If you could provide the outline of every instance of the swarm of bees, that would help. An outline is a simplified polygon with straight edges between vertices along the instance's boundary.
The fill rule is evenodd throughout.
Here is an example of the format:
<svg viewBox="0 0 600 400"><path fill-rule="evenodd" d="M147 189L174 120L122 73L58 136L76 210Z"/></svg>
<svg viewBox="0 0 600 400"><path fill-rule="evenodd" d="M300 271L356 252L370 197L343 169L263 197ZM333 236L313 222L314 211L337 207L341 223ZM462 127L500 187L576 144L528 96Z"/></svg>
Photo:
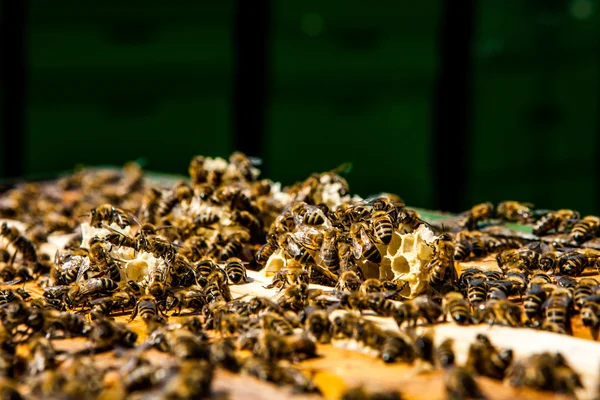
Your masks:
<svg viewBox="0 0 600 400"><path fill-rule="evenodd" d="M456 366L452 339L436 344L429 327L446 321L459 325L487 324L538 329L572 335L572 320L577 314L596 339L600 330L600 282L582 274L600 268L600 252L586 245L597 237L600 219L570 210L539 211L530 204L512 201L478 204L442 227L430 224L395 195L384 194L364 200L351 194L347 181L341 176L347 166L312 176L288 188L259 177L255 160L236 152L227 160L195 156L189 167L190 180L162 186L150 182L135 162L119 170L80 170L55 182L19 185L0 198L0 281L0 366L10 383L3 388L15 397L82 398L142 396L148 392L165 399L208 398L215 370L226 369L304 393L321 392L311 377L294 364L319 356L319 345L347 343L376 355L385 363L403 362L442 370L449 399L485 398L474 377L484 376L521 386L572 394L582 383L560 354L539 354L525 360L513 360L512 349L497 349L486 336L480 334L470 346L466 365ZM266 288L273 296L238 295L238 285L251 284L257 276L270 278ZM490 229L509 221L532 226L533 239ZM343 399L400 398L399 392L370 393L361 388L351 388ZM55 340L81 338L82 348L69 352L55 348ZM97 354L111 351L120 361L112 366L98 363ZM151 350L163 353L166 361L158 365L145 354ZM480 268L464 262L490 260L496 268ZM384 328L370 316L391 319L395 329ZM143 332L132 328L133 320L142 322ZM539 379L529 371L547 368ZM423 274L398 273L415 267ZM26 345L29 356L15 350Z"/></svg>

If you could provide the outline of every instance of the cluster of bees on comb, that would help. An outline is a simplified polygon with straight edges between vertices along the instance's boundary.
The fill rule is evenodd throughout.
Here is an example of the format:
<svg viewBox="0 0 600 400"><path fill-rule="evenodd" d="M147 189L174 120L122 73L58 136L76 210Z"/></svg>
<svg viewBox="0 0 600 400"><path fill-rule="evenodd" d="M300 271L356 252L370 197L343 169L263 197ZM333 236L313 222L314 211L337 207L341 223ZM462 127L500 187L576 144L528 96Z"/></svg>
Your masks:
<svg viewBox="0 0 600 400"><path fill-rule="evenodd" d="M572 394L582 386L579 376L559 353L540 353L524 359L513 359L513 350L497 348L486 335L478 335L469 348L467 360L462 366L456 364L452 340L434 341L435 324L524 326L566 334L572 333L571 320L577 313L596 339L600 325L600 283L584 275L600 266L600 252L593 247L600 224L598 216L583 217L571 210L545 211L513 201L480 204L441 225L426 221L394 194L383 194L366 199L351 195L344 174L347 164L287 187L259 177L255 160L236 152L227 160L197 156L189 163L189 180L163 183L148 178L136 163L128 163L120 170L82 169L55 182L21 184L0 196L0 367L4 376L0 390L8 398L129 398L186 399L210 397L216 370L239 373L301 392L319 395L321 389L301 366L302 361L319 356L319 345L343 346L374 354L386 363L404 362L417 365L417 370L442 369L448 398L485 398L475 379L479 375L537 389ZM341 394L344 399L400 399L399 391L370 392L359 386ZM532 226L532 234L517 234L502 227L508 221ZM76 339L77 348L61 348L62 339ZM393 328L378 323L379 319L393 320ZM112 351L111 362L97 357ZM160 363L147 354L161 354ZM481 261L486 267L472 266Z"/></svg>

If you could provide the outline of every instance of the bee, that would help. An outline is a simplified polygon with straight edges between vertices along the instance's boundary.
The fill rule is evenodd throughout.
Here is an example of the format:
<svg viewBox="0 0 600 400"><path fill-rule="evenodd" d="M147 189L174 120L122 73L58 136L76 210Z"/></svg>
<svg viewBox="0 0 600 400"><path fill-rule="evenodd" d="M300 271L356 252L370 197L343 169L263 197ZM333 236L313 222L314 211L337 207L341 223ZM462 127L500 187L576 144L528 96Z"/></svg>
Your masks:
<svg viewBox="0 0 600 400"><path fill-rule="evenodd" d="M340 264L340 260L338 247L337 242L337 234L335 230L327 230L323 236L323 240L319 254L322 262L324 266L333 272L337 272L339 268Z"/></svg>
<svg viewBox="0 0 600 400"><path fill-rule="evenodd" d="M451 400L474 399L486 399L487 397L482 392L472 374L468 369L456 366L455 366L446 370L444 377L444 383L447 395L447 399Z"/></svg>
<svg viewBox="0 0 600 400"><path fill-rule="evenodd" d="M292 324L284 317L276 313L268 312L263 315L260 322L263 329L270 330L280 335L286 336L290 336L294 333Z"/></svg>
<svg viewBox="0 0 600 400"><path fill-rule="evenodd" d="M156 301L153 297L149 295L145 295L140 298L137 302L129 319L129 322L133 321L138 314L139 313L143 320L148 320L160 315L161 311Z"/></svg>
<svg viewBox="0 0 600 400"><path fill-rule="evenodd" d="M435 323L443 313L442 307L430 297L426 295L421 295L413 299L402 302L397 306L394 307L392 315L397 325L400 327L405 323L413 327L417 325L418 320L423 319L429 324Z"/></svg>
<svg viewBox="0 0 600 400"><path fill-rule="evenodd" d="M304 283L297 284L291 285L287 288L285 290L278 300L278 305L284 310L288 309L297 312L301 310L305 307L308 296L308 285Z"/></svg>
<svg viewBox="0 0 600 400"><path fill-rule="evenodd" d="M583 325L589 328L593 338L596 340L598 339L598 333L600 329L600 295L596 295L588 296L584 301L580 310L581 314L581 318Z"/></svg>
<svg viewBox="0 0 600 400"><path fill-rule="evenodd" d="M201 310L205 303L204 294L204 289L198 286L191 286L184 289L178 290L171 294L171 301L167 308L169 311L177 306L177 315L180 315L183 308L186 308L194 310Z"/></svg>
<svg viewBox="0 0 600 400"><path fill-rule="evenodd" d="M426 224L421 218L417 211L402 208L404 209L398 210L398 215L396 219L396 224L400 232L405 233L411 233L418 229L421 225Z"/></svg>
<svg viewBox="0 0 600 400"><path fill-rule="evenodd" d="M600 226L600 218L596 216L586 216L575 223L569 236L571 240L579 244L583 243L583 242L592 237L594 237Z"/></svg>
<svg viewBox="0 0 600 400"><path fill-rule="evenodd" d="M229 338L224 338L212 344L210 350L210 360L213 365L222 367L232 372L237 373L240 369L240 364L235 353L236 349L235 343Z"/></svg>
<svg viewBox="0 0 600 400"><path fill-rule="evenodd" d="M529 322L534 326L538 326L541 322L542 316L542 307L546 300L547 294L544 290L542 286L537 284L529 287L525 295L523 303L523 307L524 313Z"/></svg>
<svg viewBox="0 0 600 400"><path fill-rule="evenodd" d="M519 268L529 270L537 269L540 261L540 253L532 249L525 247L517 249L511 249L503 251L497 256L498 265L502 268Z"/></svg>
<svg viewBox="0 0 600 400"><path fill-rule="evenodd" d="M586 254L581 253L577 251L571 251L561 255L557 260L557 268L559 273L563 275L578 276L582 274L585 268L593 264L597 256L591 257Z"/></svg>
<svg viewBox="0 0 600 400"><path fill-rule="evenodd" d="M316 263L315 262L314 258L307 248L301 244L290 234L286 234L281 236L279 240L279 244L286 252L291 257L297 262L303 266Z"/></svg>
<svg viewBox="0 0 600 400"><path fill-rule="evenodd" d="M466 364L467 368L480 374L486 376L496 379L503 379L513 359L513 353L511 349L499 350L492 344L487 336L483 334L478 334L475 341L469 347L467 363Z"/></svg>
<svg viewBox="0 0 600 400"><path fill-rule="evenodd" d="M193 190L187 182L181 182L175 186L172 191L166 195L163 195L158 206L158 217L162 218L168 215L177 205L181 203L185 203L190 202L194 194Z"/></svg>
<svg viewBox="0 0 600 400"><path fill-rule="evenodd" d="M553 212L548 212L533 225L532 230L533 234L541 236L553 230L560 233L566 231L570 225L576 222L579 218L579 213L575 211L563 209Z"/></svg>
<svg viewBox="0 0 600 400"><path fill-rule="evenodd" d="M385 391L381 392L369 393L361 387L346 390L342 395L341 400L401 400L402 398L400 392L396 391Z"/></svg>
<svg viewBox="0 0 600 400"><path fill-rule="evenodd" d="M336 290L354 292L359 290L362 284L362 280L355 271L343 271L335 287Z"/></svg>
<svg viewBox="0 0 600 400"><path fill-rule="evenodd" d="M510 268L506 273L506 282L508 282L512 285L511 288L512 290L522 296L527 286L527 277L525 273L518 269L514 268Z"/></svg>
<svg viewBox="0 0 600 400"><path fill-rule="evenodd" d="M277 383L281 381L283 377L283 372L279 365L257 357L251 356L246 359L243 364L241 369L244 374L255 377L260 380Z"/></svg>
<svg viewBox="0 0 600 400"><path fill-rule="evenodd" d="M187 359L182 361L176 374L168 380L160 392L160 398L167 399L193 399L206 398L210 397L214 373L214 366L208 360L198 359Z"/></svg>
<svg viewBox="0 0 600 400"><path fill-rule="evenodd" d="M467 297L470 304L475 307L484 302L487 297L488 286L485 280L481 279L474 279L469 282L467 293Z"/></svg>
<svg viewBox="0 0 600 400"><path fill-rule="evenodd" d="M90 225L94 227L98 228L102 227L103 223L107 223L109 225L112 223L116 223L119 227L124 228L130 225L129 217L125 211L119 208L113 206L109 204L104 204L100 206L92 209L90 213Z"/></svg>
<svg viewBox="0 0 600 400"><path fill-rule="evenodd" d="M70 288L67 293L65 299L66 305L77 305L83 298L111 292L117 290L119 286L115 281L105 278L90 278L90 279L80 284L76 282L72 283Z"/></svg>
<svg viewBox="0 0 600 400"><path fill-rule="evenodd" d="M92 328L88 337L91 345L97 350L102 349L109 349L117 345L130 348L134 346L138 336L136 333L128 328L127 324L116 322L107 318L98 318L92 322Z"/></svg>
<svg viewBox="0 0 600 400"><path fill-rule="evenodd" d="M582 278L577 284L573 296L574 303L573 304L575 309L578 310L582 307L587 297L595 294L596 290L599 286L599 282L593 278Z"/></svg>
<svg viewBox="0 0 600 400"><path fill-rule="evenodd" d="M552 392L563 393L573 396L576 390L583 387L579 375L571 369L560 353L553 354L546 352L544 353L535 354L524 360L515 362L510 371L509 376L509 382L511 386L520 387L528 387L539 390L554 391Z"/></svg>
<svg viewBox="0 0 600 400"><path fill-rule="evenodd" d="M486 203L481 203L474 206L469 210L464 213L461 217L459 221L459 225L466 228L470 230L476 229L479 222L483 221L492 217L494 213L494 208L492 204L488 202Z"/></svg>
<svg viewBox="0 0 600 400"><path fill-rule="evenodd" d="M450 292L445 295L443 300L444 320L447 316L458 325L468 325L471 321L470 307L468 302L464 298L462 294L458 292Z"/></svg>
<svg viewBox="0 0 600 400"><path fill-rule="evenodd" d="M232 215L232 220L236 222L241 226L247 228L250 232L253 238L258 238L263 236L263 229L261 220L249 212L247 211L235 211Z"/></svg>
<svg viewBox="0 0 600 400"><path fill-rule="evenodd" d="M364 223L352 223L350 234L351 233L354 252L354 258L359 259L362 257L369 261L378 264L383 260L381 254L370 236L367 225Z"/></svg>
<svg viewBox="0 0 600 400"><path fill-rule="evenodd" d="M498 324L513 327L521 326L522 316L522 312L520 306L508 300L488 300L486 303L482 304L478 307L478 319L482 322L488 323L490 325Z"/></svg>
<svg viewBox="0 0 600 400"><path fill-rule="evenodd" d="M553 272L558 270L558 261L563 253L559 251L547 251L540 256L538 267L544 271L551 271Z"/></svg>
<svg viewBox="0 0 600 400"><path fill-rule="evenodd" d="M432 287L440 287L448 280L453 282L456 277L456 271L454 265L454 260L455 248L451 235L444 233L436 238L433 243L434 253L432 260L428 263L429 275L429 282Z"/></svg>
<svg viewBox="0 0 600 400"><path fill-rule="evenodd" d="M470 267L463 270L462 271L459 278L459 283L458 281L460 287L466 289L472 279L478 279L487 280L487 278L481 269L477 268Z"/></svg>
<svg viewBox="0 0 600 400"><path fill-rule="evenodd" d="M331 342L331 336L330 332L331 328L331 323L329 319L326 311L322 310L313 310L307 317L305 323L305 328L307 333L312 337L319 343L324 344Z"/></svg>
<svg viewBox="0 0 600 400"><path fill-rule="evenodd" d="M394 229L392 217L386 211L380 210L382 211L374 211L371 216L371 221L373 225L374 236L378 242L386 245L390 243L392 239Z"/></svg>
<svg viewBox="0 0 600 400"><path fill-rule="evenodd" d="M274 275L271 283L266 288L270 289L276 287L280 288L284 288L289 285L302 284L302 283L307 284L309 283L309 275L307 271L301 268L282 268Z"/></svg>
<svg viewBox="0 0 600 400"><path fill-rule="evenodd" d="M9 227L5 221L1 226L0 231L0 237L2 237L9 241L14 247L16 250L15 254L12 258L10 264L12 264L17 253L17 252L21 253L24 261L29 263L33 263L37 262L38 258L36 250L34 245L31 241L21 234L19 230L15 226Z"/></svg>
<svg viewBox="0 0 600 400"><path fill-rule="evenodd" d="M440 368L445 369L452 367L455 363L455 357L453 349L454 340L449 338L443 341L435 350L435 357L436 363Z"/></svg>
<svg viewBox="0 0 600 400"><path fill-rule="evenodd" d="M234 284L248 283L249 282L243 262L238 258L232 257L227 260L225 270L230 281Z"/></svg>
<svg viewBox="0 0 600 400"><path fill-rule="evenodd" d="M499 203L496 209L497 216L501 218L505 219L509 221L526 222L532 217L532 212L533 204L529 203L522 203L515 201L504 201Z"/></svg>
<svg viewBox="0 0 600 400"><path fill-rule="evenodd" d="M562 328L562 331L567 334L572 334L571 320L572 308L572 300L571 293L566 289L556 289L549 297L543 305L544 319L547 322Z"/></svg>
<svg viewBox="0 0 600 400"><path fill-rule="evenodd" d="M169 262L173 260L177 251L173 243L169 241L158 238L152 237L147 239L147 244L142 249L153 254L157 258L163 258Z"/></svg>
<svg viewBox="0 0 600 400"><path fill-rule="evenodd" d="M219 260L224 261L239 255L243 248L243 244L239 239L235 238L231 238L220 251Z"/></svg>
<svg viewBox="0 0 600 400"><path fill-rule="evenodd" d="M293 214L298 216L299 220L303 223L307 225L314 226L322 225L325 221L325 217L321 210L317 207L308 205L304 202L299 202L293 205L291 210Z"/></svg>
<svg viewBox="0 0 600 400"><path fill-rule="evenodd" d="M457 261L466 261L469 259L471 252L471 248L469 243L465 240L459 240L459 241L455 243L455 250L454 259Z"/></svg>
<svg viewBox="0 0 600 400"><path fill-rule="evenodd" d="M256 254L255 259L258 264L264 266L270 257L277 251L278 247L277 243L266 241L268 242L262 245Z"/></svg>
<svg viewBox="0 0 600 400"><path fill-rule="evenodd" d="M383 332L384 340L380 350L380 358L386 363L392 363L398 360L409 363L413 361L415 357L415 352L411 343L400 335L392 332Z"/></svg>

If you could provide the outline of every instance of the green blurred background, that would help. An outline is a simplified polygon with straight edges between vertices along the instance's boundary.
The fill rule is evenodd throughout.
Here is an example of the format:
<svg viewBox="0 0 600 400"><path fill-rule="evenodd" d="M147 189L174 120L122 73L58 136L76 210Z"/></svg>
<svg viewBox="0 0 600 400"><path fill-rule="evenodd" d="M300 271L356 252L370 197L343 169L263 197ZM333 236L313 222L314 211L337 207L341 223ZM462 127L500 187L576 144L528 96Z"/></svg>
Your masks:
<svg viewBox="0 0 600 400"><path fill-rule="evenodd" d="M234 150L232 79L235 59L233 39L235 4L232 0L192 1L51 1L29 0L26 19L27 87L24 120L23 177L70 169L76 164L118 164L143 156L148 170L185 174L192 154L226 156ZM440 72L439 42L443 0L361 2L357 1L270 0L268 97L262 154L267 177L289 184L314 172L330 169L348 160L355 166L348 178L354 191L364 195L384 191L397 192L410 204L429 208L445 204L437 197L451 194L452 184L434 190L435 135L433 131L435 84ZM586 213L600 213L598 169L600 34L598 0L538 1L508 0L476 0L470 62L468 153L465 172L458 169L454 179L466 182L457 208L465 208L478 201L529 200L544 208L571 207ZM12 135L4 129L0 135Z"/></svg>

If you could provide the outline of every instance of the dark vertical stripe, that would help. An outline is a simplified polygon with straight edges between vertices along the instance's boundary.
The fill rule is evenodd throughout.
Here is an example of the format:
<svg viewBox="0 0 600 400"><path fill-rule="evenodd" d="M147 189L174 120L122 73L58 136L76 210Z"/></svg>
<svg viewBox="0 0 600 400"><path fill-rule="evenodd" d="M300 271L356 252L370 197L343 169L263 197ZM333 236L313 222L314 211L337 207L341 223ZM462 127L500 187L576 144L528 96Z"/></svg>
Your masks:
<svg viewBox="0 0 600 400"><path fill-rule="evenodd" d="M26 84L26 22L27 0L2 0L0 14L0 127L2 140L1 153L4 175L8 177L17 177L23 173L24 143L24 131Z"/></svg>
<svg viewBox="0 0 600 400"><path fill-rule="evenodd" d="M269 0L257 0L253 1L241 0L235 0L234 39L235 52L234 71L234 91L232 121L235 149L243 152L251 156L265 158L264 149L265 142L266 116L268 101L269 49L269 40L271 5ZM264 174L264 165L262 168Z"/></svg>
<svg viewBox="0 0 600 400"><path fill-rule="evenodd" d="M467 186L466 181L468 177L469 131L472 118L471 110L472 96L472 56L471 51L474 32L475 0L456 1L450 0L443 0L443 14L440 22L438 75L435 88L435 97L433 113L433 143L434 203L439 210L458 211L467 207L464 203Z"/></svg>

